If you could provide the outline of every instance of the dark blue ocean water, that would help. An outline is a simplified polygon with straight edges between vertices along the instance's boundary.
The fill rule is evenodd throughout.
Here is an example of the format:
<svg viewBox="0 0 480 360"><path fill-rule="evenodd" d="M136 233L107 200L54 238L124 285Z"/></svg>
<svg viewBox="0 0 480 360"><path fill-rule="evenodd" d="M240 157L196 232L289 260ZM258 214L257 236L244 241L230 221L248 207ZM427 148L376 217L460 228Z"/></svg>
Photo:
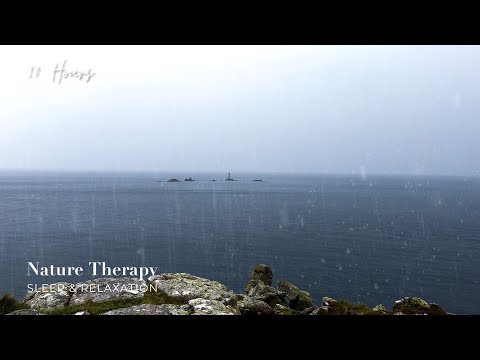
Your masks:
<svg viewBox="0 0 480 360"><path fill-rule="evenodd" d="M37 173L1 172L0 177L0 293L10 291L20 298L26 293L28 283L43 283L39 278L26 277L28 260L45 264L88 267L88 261L103 261L112 266L158 266L160 272L186 272L220 281L240 293L254 265L261 262L273 267L275 281L285 279L312 293L317 305L323 296L345 298L372 306L381 303L390 308L395 300L405 296L418 296L441 305L448 311L456 313L480 314L480 179L456 177L376 177L263 175L264 183L250 181L256 176L232 174L239 182L225 182L222 174L153 174ZM182 179L191 175L198 181L187 183L155 182L175 176ZM46 283L60 280L79 281L77 278L49 278Z"/></svg>

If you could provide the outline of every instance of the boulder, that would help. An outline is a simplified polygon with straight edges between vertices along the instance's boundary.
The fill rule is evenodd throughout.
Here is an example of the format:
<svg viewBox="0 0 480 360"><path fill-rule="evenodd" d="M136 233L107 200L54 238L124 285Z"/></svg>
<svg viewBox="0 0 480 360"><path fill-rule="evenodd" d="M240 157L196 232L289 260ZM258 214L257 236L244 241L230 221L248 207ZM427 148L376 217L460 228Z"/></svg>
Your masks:
<svg viewBox="0 0 480 360"><path fill-rule="evenodd" d="M311 311L310 315L323 315L328 314L329 310L327 306L323 306L316 309L312 312Z"/></svg>
<svg viewBox="0 0 480 360"><path fill-rule="evenodd" d="M248 295L240 294L235 294L235 298L236 298L238 304L238 301L244 300L247 296Z"/></svg>
<svg viewBox="0 0 480 360"><path fill-rule="evenodd" d="M428 313L430 315L448 315L448 313L442 308L438 305L434 303L430 303L430 309Z"/></svg>
<svg viewBox="0 0 480 360"><path fill-rule="evenodd" d="M285 293L277 289L272 287L265 284L261 281L258 281L255 287L254 287L248 292L248 296L264 302L268 304L272 309L276 304L280 304L284 306L288 306L285 300Z"/></svg>
<svg viewBox="0 0 480 360"><path fill-rule="evenodd" d="M308 297L298 296L290 300L289 305L290 308L295 310L302 311L308 308L310 308L314 306L312 298L310 297Z"/></svg>
<svg viewBox="0 0 480 360"><path fill-rule="evenodd" d="M274 311L275 315L296 315L301 314L299 311L292 309L289 308L280 304L276 304L274 308Z"/></svg>
<svg viewBox="0 0 480 360"><path fill-rule="evenodd" d="M240 315L240 311L235 307L229 306L231 305L226 305L220 301L216 300L207 299L201 298L197 298L192 300L187 303L193 311L192 315Z"/></svg>
<svg viewBox="0 0 480 360"><path fill-rule="evenodd" d="M312 313L312 312L316 310L315 307L308 307L301 311L302 314L308 315Z"/></svg>
<svg viewBox="0 0 480 360"><path fill-rule="evenodd" d="M251 275L250 279L253 280L259 280L263 282L265 284L270 286L273 282L273 273L272 269L268 266L264 264L257 264L254 269Z"/></svg>
<svg viewBox="0 0 480 360"><path fill-rule="evenodd" d="M435 304L433 304L433 310L431 304L420 298L416 297L407 297L402 299L395 302L393 306L393 312L396 313L400 312L407 315L426 314L438 315L443 314L441 315L447 314L442 308Z"/></svg>
<svg viewBox="0 0 480 360"><path fill-rule="evenodd" d="M284 280L280 280L278 284L278 289L286 294L286 296L290 299L289 308L301 311L307 308L314 306L312 297L309 293L300 289L294 285Z"/></svg>
<svg viewBox="0 0 480 360"><path fill-rule="evenodd" d="M61 283L56 283L40 288L36 291L28 293L25 299L24 303L33 309L43 309L48 311L62 308L69 304L71 296L71 291L75 285L64 282L59 282Z"/></svg>
<svg viewBox="0 0 480 360"><path fill-rule="evenodd" d="M147 304L143 304L124 308L114 309L101 315L189 315L189 305L183 305L163 304L159 305Z"/></svg>
<svg viewBox="0 0 480 360"><path fill-rule="evenodd" d="M447 315L447 313L438 305L434 303L429 303L422 299L417 297L408 297L398 300L394 303L393 308L394 313L400 312L406 315L426 314L429 315Z"/></svg>
<svg viewBox="0 0 480 360"><path fill-rule="evenodd" d="M245 293L248 294L249 294L252 289L259 284L265 285L265 283L263 281L259 280L249 280L247 284L245 286Z"/></svg>
<svg viewBox="0 0 480 360"><path fill-rule="evenodd" d="M80 305L89 301L94 302L102 302L116 300L139 299L143 298L148 287L145 281L137 278L126 278L100 278L76 284L75 291L70 300L70 305Z"/></svg>
<svg viewBox="0 0 480 360"><path fill-rule="evenodd" d="M388 309L384 306L381 304L378 305L374 307L373 307L372 311L378 312L383 314L387 314L388 313Z"/></svg>
<svg viewBox="0 0 480 360"><path fill-rule="evenodd" d="M243 298L236 303L242 315L273 315L273 309L266 303L260 300L247 296L243 296Z"/></svg>
<svg viewBox="0 0 480 360"><path fill-rule="evenodd" d="M20 310L16 310L6 315L45 315L33 309L22 309Z"/></svg>
<svg viewBox="0 0 480 360"><path fill-rule="evenodd" d="M277 289L267 285L260 281L256 281L256 282L255 286L250 289L247 295L251 297L259 297L269 293L279 294L281 292ZM283 297L286 294L282 293Z"/></svg>
<svg viewBox="0 0 480 360"><path fill-rule="evenodd" d="M228 290L226 286L214 281L184 273L166 273L159 275L151 276L148 281L157 288L157 292L161 293L166 296L167 299L173 302L186 304L190 300L200 298L219 301L226 305L236 306L236 296L233 292Z"/></svg>
<svg viewBox="0 0 480 360"><path fill-rule="evenodd" d="M337 300L334 299L329 297L323 297L322 300L322 305L325 306L330 306L337 303Z"/></svg>

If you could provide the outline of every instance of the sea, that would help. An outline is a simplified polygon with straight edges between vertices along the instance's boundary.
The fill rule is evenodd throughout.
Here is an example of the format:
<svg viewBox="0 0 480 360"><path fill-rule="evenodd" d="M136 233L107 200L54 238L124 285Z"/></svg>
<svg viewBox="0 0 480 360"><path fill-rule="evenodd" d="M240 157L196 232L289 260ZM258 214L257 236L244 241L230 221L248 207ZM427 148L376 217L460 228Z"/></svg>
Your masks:
<svg viewBox="0 0 480 360"><path fill-rule="evenodd" d="M275 284L284 279L311 293L316 304L320 306L322 297L342 298L371 306L382 304L391 309L394 301L409 296L417 296L440 305L448 312L458 314L480 314L480 177L468 177L266 174L231 173L235 181L225 181L227 174L189 173L123 173L0 171L0 295L9 292L19 299L25 296L28 284L51 283L57 281L82 281L93 277L88 271L88 262L104 262L110 267L157 266L157 272L184 272L218 281L241 294L255 264L262 263L272 266ZM42 266L79 266L86 269L82 277L28 276L28 262L37 262ZM170 178L179 178L182 182L166 182ZM196 181L184 182L190 176Z"/></svg>

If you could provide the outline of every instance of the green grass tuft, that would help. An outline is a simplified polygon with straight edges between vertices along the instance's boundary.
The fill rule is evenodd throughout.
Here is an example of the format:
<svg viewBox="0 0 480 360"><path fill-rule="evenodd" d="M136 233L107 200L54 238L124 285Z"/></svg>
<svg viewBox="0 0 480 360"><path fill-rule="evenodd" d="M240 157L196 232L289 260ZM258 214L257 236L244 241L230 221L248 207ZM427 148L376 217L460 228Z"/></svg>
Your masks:
<svg viewBox="0 0 480 360"><path fill-rule="evenodd" d="M168 297L164 292L146 292L143 298L129 299L122 299L103 302L92 302L90 301L79 305L67 306L63 308L50 311L41 311L45 314L52 315L68 315L83 311L87 311L93 315L98 315L114 309L123 308L144 304L152 304L156 305L165 304L169 304L182 305L188 303L188 299L180 299Z"/></svg>
<svg viewBox="0 0 480 360"><path fill-rule="evenodd" d="M119 300L108 301L102 302L93 302L89 301L83 304L70 306L66 306L66 307L49 311L41 311L45 314L52 315L66 315L73 314L80 311L88 311L91 315L96 315L115 309L128 307L141 304L142 299L121 299Z"/></svg>
<svg viewBox="0 0 480 360"><path fill-rule="evenodd" d="M28 306L23 303L16 300L11 294L7 293L1 298L0 299L0 315L5 315L12 312L16 310L25 309L29 308Z"/></svg>
<svg viewBox="0 0 480 360"><path fill-rule="evenodd" d="M378 312L376 312L363 304L352 304L346 300L342 299L336 302L332 303L329 307L328 314L339 315L382 315Z"/></svg>

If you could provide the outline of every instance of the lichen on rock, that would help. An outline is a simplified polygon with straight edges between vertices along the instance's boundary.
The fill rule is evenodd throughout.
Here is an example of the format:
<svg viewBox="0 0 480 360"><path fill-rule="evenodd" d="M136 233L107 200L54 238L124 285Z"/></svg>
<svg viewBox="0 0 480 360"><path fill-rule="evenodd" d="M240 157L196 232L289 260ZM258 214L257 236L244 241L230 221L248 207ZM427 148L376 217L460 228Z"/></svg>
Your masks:
<svg viewBox="0 0 480 360"><path fill-rule="evenodd" d="M219 301L224 304L234 306L236 305L236 295L224 285L218 282L185 273L166 273L159 275L153 276L149 278L149 282L155 287L157 291L163 294L169 299L175 302L182 303L186 303L190 300L200 298Z"/></svg>
<svg viewBox="0 0 480 360"><path fill-rule="evenodd" d="M277 303L284 306L288 306L285 300L285 293L277 289L265 284L261 280L256 280L256 285L248 291L248 296L249 296L257 300L263 301L273 308Z"/></svg>
<svg viewBox="0 0 480 360"><path fill-rule="evenodd" d="M125 308L121 308L112 310L105 313L102 315L189 315L190 313L188 305L161 304L162 305L147 304L143 304Z"/></svg>
<svg viewBox="0 0 480 360"><path fill-rule="evenodd" d="M50 310L59 309L65 307L69 302L72 295L70 291L74 285L69 283L63 282L54 283L47 286L39 288L37 291L29 292L26 297L24 301L26 305L33 309L41 309Z"/></svg>
<svg viewBox="0 0 480 360"><path fill-rule="evenodd" d="M268 304L263 301L247 296L243 296L242 299L237 302L237 305L242 315L273 315L273 310Z"/></svg>
<svg viewBox="0 0 480 360"><path fill-rule="evenodd" d="M274 313L277 315L296 315L301 314L299 311L292 309L289 308L280 304L276 304L274 308Z"/></svg>
<svg viewBox="0 0 480 360"><path fill-rule="evenodd" d="M388 309L384 306L381 304L378 305L372 308L372 312L373 311L381 313L388 313Z"/></svg>
<svg viewBox="0 0 480 360"><path fill-rule="evenodd" d="M324 315L328 314L328 308L327 306L323 306L316 309L312 312L311 311L310 315Z"/></svg>
<svg viewBox="0 0 480 360"><path fill-rule="evenodd" d="M34 315L45 315L33 309L19 309L21 310L16 310L6 315L29 315L27 316Z"/></svg>
<svg viewBox="0 0 480 360"><path fill-rule="evenodd" d="M325 306L329 306L333 305L337 303L337 300L334 299L330 297L323 297L322 300L322 305Z"/></svg>
<svg viewBox="0 0 480 360"><path fill-rule="evenodd" d="M102 302L114 300L139 299L143 298L145 293L148 289L146 282L137 278L123 278L100 278L76 284L75 291L70 300L69 305L80 305L89 302Z"/></svg>
<svg viewBox="0 0 480 360"><path fill-rule="evenodd" d="M240 312L238 308L229 305L225 305L225 304L217 300L206 299L202 298L195 298L197 299L189 300L188 305L192 307L193 312L192 315L240 315Z"/></svg>
<svg viewBox="0 0 480 360"><path fill-rule="evenodd" d="M313 300L311 296L308 292L301 290L294 285L284 280L280 280L278 284L278 289L286 294L286 296L290 299L289 308L301 311L307 308L314 306Z"/></svg>
<svg viewBox="0 0 480 360"><path fill-rule="evenodd" d="M273 273L272 269L268 266L264 264L257 264L254 269L251 275L251 280L259 280L263 282L265 284L270 286L273 282Z"/></svg>
<svg viewBox="0 0 480 360"><path fill-rule="evenodd" d="M400 300L395 301L393 307L393 311L395 314L400 313L407 315L418 315L422 314L433 315L448 315L439 305L433 303L431 304L424 300L420 298L416 297L407 297Z"/></svg>

